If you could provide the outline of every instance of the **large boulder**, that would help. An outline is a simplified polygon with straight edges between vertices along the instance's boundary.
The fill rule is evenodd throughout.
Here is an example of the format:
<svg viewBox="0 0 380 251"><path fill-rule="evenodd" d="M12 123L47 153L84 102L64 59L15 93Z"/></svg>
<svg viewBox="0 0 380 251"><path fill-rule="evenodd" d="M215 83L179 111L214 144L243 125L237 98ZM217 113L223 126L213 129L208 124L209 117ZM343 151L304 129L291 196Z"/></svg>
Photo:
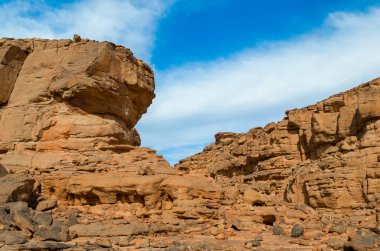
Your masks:
<svg viewBox="0 0 380 251"><path fill-rule="evenodd" d="M0 103L3 104L0 109L0 177L8 173L28 172L41 183L41 192L45 199L66 201L68 195L66 190L69 178L79 173L110 171L134 171L148 167L158 173L170 172L168 163L149 148L139 148L140 138L134 126L145 112L155 96L154 91L155 85L152 71L148 65L133 56L132 52L128 49L109 42L101 42L79 39L77 35L74 40L67 39L59 40L35 39L0 39ZM39 209L46 210L54 207L46 204L48 200L40 203Z"/></svg>
<svg viewBox="0 0 380 251"><path fill-rule="evenodd" d="M152 69L140 60L136 59L128 49L108 42L98 42L86 40L82 40L76 43L70 40L56 40L28 39L22 40L0 39L0 62L8 67L5 71L0 68L0 83L4 90L0 90L0 102L7 102L0 110L0 157L5 153L0 163L8 170L23 170L31 167L42 168L55 160L67 159L64 153L48 158L45 154L42 158L37 155L49 151L60 151L89 152L95 150L103 151L109 149L120 151L127 145L140 145L140 138L134 127L137 122L146 111L154 96L154 82Z"/></svg>

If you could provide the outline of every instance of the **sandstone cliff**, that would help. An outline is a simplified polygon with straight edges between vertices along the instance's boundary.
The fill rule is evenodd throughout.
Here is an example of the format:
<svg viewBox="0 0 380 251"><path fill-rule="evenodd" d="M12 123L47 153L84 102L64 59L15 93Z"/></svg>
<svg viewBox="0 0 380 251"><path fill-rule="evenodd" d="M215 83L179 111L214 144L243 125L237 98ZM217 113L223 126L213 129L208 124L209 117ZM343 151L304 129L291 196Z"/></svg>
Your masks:
<svg viewBox="0 0 380 251"><path fill-rule="evenodd" d="M139 136L134 127L154 99L154 76L149 66L134 57L129 49L106 42L92 41L75 36L73 40L15 39L0 39L0 250L89 250L98 248L108 250L373 250L379 249L380 190L380 80L375 80L305 108L288 111L285 120L240 134L232 133L217 133L215 143L205 148L203 152L183 160L174 168L152 149L141 147Z"/></svg>
<svg viewBox="0 0 380 251"><path fill-rule="evenodd" d="M180 170L185 170L189 173L200 173L204 175L213 177L218 182L228 187L234 186L256 190L276 201L284 201L295 204L302 203L315 208L344 209L375 208L380 201L380 191L378 185L380 181L380 130L380 78L346 92L335 95L323 101L305 108L286 111L287 116L281 121L277 123L271 123L263 128L255 128L244 134L226 133L220 133L215 136L217 142L205 148L203 152L181 161L177 166Z"/></svg>
<svg viewBox="0 0 380 251"><path fill-rule="evenodd" d="M247 133L219 133L215 136L216 142L206 147L203 152L183 160L175 167L190 174L196 173L211 177L224 188L224 194L236 203L236 197L253 206L287 205L289 207L308 207L307 211L298 223L315 230L328 228L335 224L378 231L380 219L380 108L380 79L376 79L346 92L335 95L325 100L301 109L286 111L286 117L280 122L252 129ZM289 212L277 212L276 222L286 228ZM233 215L240 217L251 215L252 211L235 211Z"/></svg>
<svg viewBox="0 0 380 251"><path fill-rule="evenodd" d="M83 41L31 39L27 40L0 40L1 79L1 97L2 107L0 111L0 163L8 172L13 173L27 170L30 174L35 175L42 184L42 194L46 196L54 195L67 200L66 184L73 173L120 171L137 172L138 166L150 164L151 168L169 167L166 161L149 149L136 147L140 144L140 138L134 126L151 103L154 96L154 84L153 73L149 66L134 57L128 49L106 42Z"/></svg>
<svg viewBox="0 0 380 251"><path fill-rule="evenodd" d="M0 244L19 249L59 249L81 246L87 248L110 246L131 248L141 245L145 247L147 243L139 244L140 236L171 231L177 234L182 229L174 219L199 219L203 214L209 217L215 213L216 209L207 209L207 205L223 196L216 184L212 186L212 179L194 174L185 178L152 149L140 147L140 138L134 127L154 98L154 82L153 73L149 66L134 57L129 49L106 42L83 40L76 36L73 40L15 39L0 39L0 103L0 215ZM163 245L158 237L157 243L149 244L146 248ZM28 242L29 238L39 243ZM40 222L40 217L46 220Z"/></svg>

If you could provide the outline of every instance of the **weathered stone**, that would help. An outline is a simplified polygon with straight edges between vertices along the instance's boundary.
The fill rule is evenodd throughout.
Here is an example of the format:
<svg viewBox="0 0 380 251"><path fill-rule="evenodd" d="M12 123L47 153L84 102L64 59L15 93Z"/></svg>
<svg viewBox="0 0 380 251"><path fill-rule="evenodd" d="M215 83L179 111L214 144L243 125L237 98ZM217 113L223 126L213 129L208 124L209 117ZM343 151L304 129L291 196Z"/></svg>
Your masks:
<svg viewBox="0 0 380 251"><path fill-rule="evenodd" d="M13 218L15 223L19 228L24 230L28 230L33 233L34 232L36 231L38 227L37 226L35 222L32 219L29 213L29 211L17 211L13 212Z"/></svg>
<svg viewBox="0 0 380 251"><path fill-rule="evenodd" d="M13 216L16 212L20 212L28 214L30 213L30 210L28 206L28 203L20 201L16 202L13 202L4 204L4 206L8 212L9 211Z"/></svg>
<svg viewBox="0 0 380 251"><path fill-rule="evenodd" d="M7 46L5 47L0 47L0 103L6 103L8 100L14 87L17 77L27 56L27 51L23 50L16 46Z"/></svg>
<svg viewBox="0 0 380 251"><path fill-rule="evenodd" d="M370 238L366 237L368 238L355 239L357 240L346 242L344 245L344 249L347 250L363 251L372 250L376 250L374 246L374 240L371 238Z"/></svg>
<svg viewBox="0 0 380 251"><path fill-rule="evenodd" d="M342 224L338 224L333 226L327 231L330 233L335 233L342 234L346 232L346 227Z"/></svg>
<svg viewBox="0 0 380 251"><path fill-rule="evenodd" d="M22 244L26 242L27 240L25 236L20 232L14 231L3 231L1 232L0 233L0 241L6 241L4 242L8 245L18 244Z"/></svg>
<svg viewBox="0 0 380 251"><path fill-rule="evenodd" d="M14 245L12 246L18 250L65 250L76 250L80 251L84 250L76 246L62 243L49 241L40 242L36 241L31 241L33 242L28 242L24 244L20 245Z"/></svg>
<svg viewBox="0 0 380 251"><path fill-rule="evenodd" d="M283 228L279 227L281 226L275 225L272 227L272 233L275 235L282 235L284 232Z"/></svg>
<svg viewBox="0 0 380 251"><path fill-rule="evenodd" d="M205 177L193 175L187 176L171 176L164 180L160 185L169 195L176 199L188 199L197 198L216 199L220 199L222 195L219 187L214 183L212 179L209 179Z"/></svg>
<svg viewBox="0 0 380 251"><path fill-rule="evenodd" d="M298 225L294 226L293 227L291 231L291 237L298 237L302 236L304 232L304 228L300 226L296 226Z"/></svg>
<svg viewBox="0 0 380 251"><path fill-rule="evenodd" d="M66 222L66 226L70 227L74 225L78 224L78 213L79 212L75 211L71 213L70 213L68 221Z"/></svg>
<svg viewBox="0 0 380 251"><path fill-rule="evenodd" d="M102 239L97 239L95 242L95 244L101 247L106 248L111 248L112 246L112 244L109 239L104 239L104 238Z"/></svg>
<svg viewBox="0 0 380 251"><path fill-rule="evenodd" d="M342 250L343 247L346 241L347 240L345 240L341 238L331 238L327 239L324 243L325 243L334 250Z"/></svg>
<svg viewBox="0 0 380 251"><path fill-rule="evenodd" d="M39 211L45 211L50 210L56 207L57 205L57 201L53 199L46 199L48 200L44 200L38 203L36 210Z"/></svg>
<svg viewBox="0 0 380 251"><path fill-rule="evenodd" d="M36 222L36 224L44 226L49 226L51 225L53 220L52 215L50 212L45 212L41 213L37 213L33 218L34 222Z"/></svg>
<svg viewBox="0 0 380 251"><path fill-rule="evenodd" d="M261 245L261 244L259 240L249 240L251 241L247 241L246 244L246 248L248 248L257 247Z"/></svg>
<svg viewBox="0 0 380 251"><path fill-rule="evenodd" d="M31 199L34 187L34 179L28 176L21 174L8 174L0 178L0 203L23 201L27 202Z"/></svg>
<svg viewBox="0 0 380 251"><path fill-rule="evenodd" d="M251 189L246 189L248 190L244 191L243 198L246 203L253 206L263 206L267 205L269 206L273 205L273 199L270 198L270 196L262 194L262 193L255 191Z"/></svg>
<svg viewBox="0 0 380 251"><path fill-rule="evenodd" d="M138 226L134 224L113 225L109 225L100 223L93 223L86 225L74 225L69 228L70 236L87 237L99 236L103 237L126 236L136 235L147 232L147 229L142 226Z"/></svg>
<svg viewBox="0 0 380 251"><path fill-rule="evenodd" d="M53 225L51 226L43 226L38 229L33 235L34 238L38 240L43 240L60 241L64 242L69 240L68 228L66 226L60 225L62 226L57 225Z"/></svg>
<svg viewBox="0 0 380 251"><path fill-rule="evenodd" d="M135 245L133 246L137 249L145 248L149 248L150 247L150 243L149 239L133 239L135 240L131 240L130 244Z"/></svg>
<svg viewBox="0 0 380 251"><path fill-rule="evenodd" d="M10 210L5 207L0 207L0 224L4 225L9 226L13 224L14 224L13 218L11 214L10 215Z"/></svg>

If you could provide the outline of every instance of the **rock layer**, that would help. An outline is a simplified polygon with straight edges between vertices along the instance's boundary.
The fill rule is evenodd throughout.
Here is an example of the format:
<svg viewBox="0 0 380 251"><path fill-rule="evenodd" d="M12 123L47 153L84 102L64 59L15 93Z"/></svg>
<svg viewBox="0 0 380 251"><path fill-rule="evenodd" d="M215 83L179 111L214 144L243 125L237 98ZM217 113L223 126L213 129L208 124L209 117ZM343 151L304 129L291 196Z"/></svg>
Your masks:
<svg viewBox="0 0 380 251"><path fill-rule="evenodd" d="M379 249L380 189L380 78L308 107L289 111L283 121L269 124L263 128L255 128L246 133L218 133L214 144L206 147L203 152L183 160L173 168L152 149L140 147L140 138L134 127L154 99L154 80L152 70L125 48L108 42L95 42L75 36L73 40L15 39L0 39L0 249L33 250L86 250L100 248L111 250L373 250Z"/></svg>
<svg viewBox="0 0 380 251"><path fill-rule="evenodd" d="M178 169L213 177L217 181L227 187L237 186L243 189L248 188L267 195L270 200L285 201L294 204L305 204L313 208L346 209L374 208L380 201L380 192L378 185L380 181L380 132L378 128L380 124L380 78L346 92L335 95L323 101L305 108L287 111L287 116L281 122L269 124L263 128L255 128L244 134L224 133L217 134L215 143L205 148L203 152L183 160L177 165Z"/></svg>
<svg viewBox="0 0 380 251"><path fill-rule="evenodd" d="M0 151L1 165L9 172L18 172L26 170L33 174L39 175L44 196L54 191L59 197L66 197L65 191L60 186L73 172L100 171L105 168L112 169L123 168L124 158L135 158L134 150L139 157L151 154L148 162L161 162L168 166L165 161L151 150L142 148L135 149L140 143L140 138L134 126L151 103L154 96L154 84L153 73L147 65L134 57L129 50L111 43L82 40L75 42L68 40L49 40L35 39L17 40L1 39L0 44L1 77L1 100L4 104L0 111Z"/></svg>
<svg viewBox="0 0 380 251"><path fill-rule="evenodd" d="M303 225L316 229L330 224L321 224L320 220L327 216L331 224L341 224L358 229L379 229L380 217L380 130L380 79L376 79L346 92L338 94L316 104L304 108L287 111L286 116L282 121L251 129L248 133L220 133L215 136L216 142L206 147L204 151L181 161L176 167L190 174L199 174L212 177L220 185L227 196L230 190L236 191L232 197L239 198L252 207L280 205L291 207L306 207L306 215L301 217ZM287 225L288 217L275 211L276 224Z"/></svg>
<svg viewBox="0 0 380 251"><path fill-rule="evenodd" d="M182 173L172 167L152 149L140 147L140 138L134 126L150 105L154 96L154 82L153 73L149 66L134 57L129 49L107 42L92 41L75 36L73 40L15 39L0 39L1 76L0 81L0 183L2 187L0 197L5 221L0 223L0 247L22 249L60 249L64 247L88 248L116 246L165 247L158 239L158 244L140 243L136 235L152 235L169 231L176 233L188 226L187 218L194 221L216 215L221 194L219 187L210 178L195 175L184 177ZM8 209L14 202L28 202L30 208L19 215L15 215ZM116 241L110 238L125 237L125 241ZM40 212L52 213L50 218ZM60 242L55 246L48 241ZM96 241L88 244L89 239Z"/></svg>

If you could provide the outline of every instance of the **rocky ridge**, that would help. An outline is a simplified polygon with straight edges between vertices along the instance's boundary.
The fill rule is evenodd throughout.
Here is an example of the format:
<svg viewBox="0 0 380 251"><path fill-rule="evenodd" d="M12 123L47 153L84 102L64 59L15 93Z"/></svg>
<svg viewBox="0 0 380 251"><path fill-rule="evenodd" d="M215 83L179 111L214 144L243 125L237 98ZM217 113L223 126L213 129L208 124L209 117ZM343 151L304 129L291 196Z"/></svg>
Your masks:
<svg viewBox="0 0 380 251"><path fill-rule="evenodd" d="M140 146L140 138L134 127L154 99L154 76L149 66L134 57L129 49L106 42L97 42L75 36L73 40L16 39L0 39L0 250L136 250L379 250L380 194L380 78L372 81L308 107L289 111L282 121L251 130L247 133L218 133L214 144L208 146L200 153L183 160L173 168L154 150Z"/></svg>
<svg viewBox="0 0 380 251"><path fill-rule="evenodd" d="M304 234L322 236L326 233L335 232L338 225L342 234L346 234L350 231L356 232L360 230L378 233L380 217L380 182L380 130L380 79L376 79L346 92L338 94L316 104L304 108L287 111L286 116L282 121L251 129L248 133L220 133L215 136L216 142L206 147L204 151L181 161L176 168L190 174L199 174L212 178L221 186L225 196L236 202L235 197L253 207L259 207L259 211L274 209L274 224L290 231L292 225L299 224L305 227ZM232 215L238 219L248 217L247 221L253 221L256 216L251 210L234 210ZM354 248L350 246L354 250L369 250L373 246L368 244L366 248ZM289 220L289 215L298 215L295 220ZM279 205L288 207L281 212ZM343 235L340 240L347 240L347 236ZM379 241L379 236L373 238ZM347 247L352 244L346 243Z"/></svg>

